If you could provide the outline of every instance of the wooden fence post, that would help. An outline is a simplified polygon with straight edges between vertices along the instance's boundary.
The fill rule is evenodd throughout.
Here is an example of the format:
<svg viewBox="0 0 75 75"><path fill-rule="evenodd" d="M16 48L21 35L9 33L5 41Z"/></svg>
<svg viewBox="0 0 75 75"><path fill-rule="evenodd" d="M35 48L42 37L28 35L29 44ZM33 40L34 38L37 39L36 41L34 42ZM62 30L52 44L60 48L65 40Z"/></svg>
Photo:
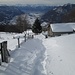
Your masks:
<svg viewBox="0 0 75 75"><path fill-rule="evenodd" d="M32 40L34 37L34 35L32 35Z"/></svg>
<svg viewBox="0 0 75 75"><path fill-rule="evenodd" d="M3 43L1 43L1 57L3 63L4 61L4 52L3 47Z"/></svg>
<svg viewBox="0 0 75 75"><path fill-rule="evenodd" d="M4 41L3 43L4 55L4 62L8 63L8 55L9 57L7 50L7 41Z"/></svg>
<svg viewBox="0 0 75 75"><path fill-rule="evenodd" d="M25 39L25 43L26 41L26 33L24 37Z"/></svg>
<svg viewBox="0 0 75 75"><path fill-rule="evenodd" d="M1 49L1 56L2 62L4 62L8 63L8 58L10 55L7 49L7 41L5 41L0 44L1 48L0 51Z"/></svg>
<svg viewBox="0 0 75 75"><path fill-rule="evenodd" d="M1 58L0 60L0 66L1 64Z"/></svg>
<svg viewBox="0 0 75 75"><path fill-rule="evenodd" d="M20 48L20 38L18 38L18 48Z"/></svg>

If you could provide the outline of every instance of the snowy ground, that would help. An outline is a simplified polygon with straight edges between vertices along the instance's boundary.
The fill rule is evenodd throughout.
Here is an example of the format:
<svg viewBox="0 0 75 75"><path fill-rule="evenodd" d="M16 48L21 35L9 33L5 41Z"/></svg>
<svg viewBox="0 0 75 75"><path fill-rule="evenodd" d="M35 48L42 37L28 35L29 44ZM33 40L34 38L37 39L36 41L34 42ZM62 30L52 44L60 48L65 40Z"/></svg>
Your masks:
<svg viewBox="0 0 75 75"><path fill-rule="evenodd" d="M14 46L17 46L17 42L15 38L14 40L12 37L16 35L19 35L17 34L10 34L9 36L9 32L8 34L5 34L6 38L9 37L10 37L8 40L6 39L10 44L7 45L10 45L8 48L16 49L14 50L10 50L12 51L10 55L11 55L10 63L6 64L8 63L2 63L2 65L0 67L0 75L44 75L45 71L44 73L43 65L42 63L43 63L45 57L44 56L45 48L42 43L42 40L37 38L36 36L34 39L29 39L25 42L23 42L21 43L21 47L19 48L15 47L15 48L11 45L15 44ZM4 33L2 33L1 36L2 38L4 36ZM10 40L11 39L11 42ZM13 44L12 43L13 41Z"/></svg>
<svg viewBox="0 0 75 75"><path fill-rule="evenodd" d="M2 42L2 41L9 41L7 42L8 46L7 47L8 47L8 49L10 49L10 50L15 50L17 48L17 45L18 45L18 40L17 39L13 39L14 36L16 36L16 35L21 35L16 33L4 33L4 32L0 32L0 42ZM22 39L20 39L20 43L24 40L23 38ZM22 35L22 34L21 34Z"/></svg>
<svg viewBox="0 0 75 75"><path fill-rule="evenodd" d="M45 46L47 53L46 51L47 58L46 62L47 60L46 67L47 75L75 75L75 57L74 59L75 55L75 34L71 35L69 35L58 37L46 39L44 42L44 46Z"/></svg>
<svg viewBox="0 0 75 75"><path fill-rule="evenodd" d="M0 33L1 37L0 39L4 38L2 37L4 36L8 39L6 39L8 42L8 48L12 50L11 54L11 58L9 63L8 64L6 63L2 63L2 65L0 67L0 75L75 75L75 57L74 59L75 55L75 34L68 35L64 35L59 37L53 37L45 39L45 36L41 35L43 34L37 35L35 35L34 39L29 39L25 42L23 42L24 39L22 38L21 40L22 44L21 42L21 47L19 48L17 48L17 40L12 38L14 37L13 36L17 35L15 34L5 34L5 35L2 33L1 35Z"/></svg>

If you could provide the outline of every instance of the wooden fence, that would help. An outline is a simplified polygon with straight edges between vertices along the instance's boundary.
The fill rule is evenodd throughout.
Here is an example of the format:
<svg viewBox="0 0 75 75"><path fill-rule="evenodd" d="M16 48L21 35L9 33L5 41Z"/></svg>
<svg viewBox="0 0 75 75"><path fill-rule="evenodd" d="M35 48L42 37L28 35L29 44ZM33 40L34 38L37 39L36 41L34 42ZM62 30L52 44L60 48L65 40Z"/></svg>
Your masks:
<svg viewBox="0 0 75 75"><path fill-rule="evenodd" d="M1 57L0 66L2 62L4 62L8 63L9 61L9 59L10 55L8 50L7 49L7 41L4 41L0 43L0 51ZM25 36L16 36L13 38L18 40L18 48L20 48L20 38L25 38L25 42L26 42L26 38L31 39L32 38L33 40L34 36L34 35L31 34L31 35L26 36L26 33Z"/></svg>
<svg viewBox="0 0 75 75"><path fill-rule="evenodd" d="M33 39L34 37L34 35L32 34L27 34L29 35L25 34L24 36L18 35L13 37L13 39L17 39L18 41L18 48L20 48L20 38L24 38L26 43L27 38L28 39Z"/></svg>
<svg viewBox="0 0 75 75"><path fill-rule="evenodd" d="M0 43L0 47L1 57L0 65L1 63L2 62L6 62L7 64L9 60L8 60L10 55L7 49L7 41L2 41L4 42Z"/></svg>

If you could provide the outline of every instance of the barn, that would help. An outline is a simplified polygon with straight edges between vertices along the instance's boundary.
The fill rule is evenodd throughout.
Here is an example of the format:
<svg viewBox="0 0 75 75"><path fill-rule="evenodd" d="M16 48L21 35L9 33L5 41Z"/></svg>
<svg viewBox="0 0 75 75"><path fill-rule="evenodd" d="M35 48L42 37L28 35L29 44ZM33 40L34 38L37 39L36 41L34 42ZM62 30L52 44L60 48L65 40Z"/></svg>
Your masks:
<svg viewBox="0 0 75 75"><path fill-rule="evenodd" d="M50 24L50 26L48 26L48 35L51 36L59 36L65 34L69 34L74 33L75 29L75 23L58 23L54 24Z"/></svg>

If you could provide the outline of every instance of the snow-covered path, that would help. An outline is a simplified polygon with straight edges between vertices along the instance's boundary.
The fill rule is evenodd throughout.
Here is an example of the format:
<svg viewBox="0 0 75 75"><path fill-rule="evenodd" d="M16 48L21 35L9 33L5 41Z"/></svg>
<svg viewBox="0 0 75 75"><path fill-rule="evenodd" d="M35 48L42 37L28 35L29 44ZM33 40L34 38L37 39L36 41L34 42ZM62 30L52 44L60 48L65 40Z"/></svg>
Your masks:
<svg viewBox="0 0 75 75"><path fill-rule="evenodd" d="M8 63L2 63L2 65L0 67L0 75L75 75L75 57L74 59L75 55L75 34L68 35L64 35L59 37L54 37L45 39L45 37L41 34L39 35L35 35L34 39L28 39L25 43L24 41L21 45L21 48L18 49L15 47L17 49L13 50L12 50L11 54L11 58L10 63L6 64ZM11 39L7 39L9 40L11 41ZM8 44L10 45L11 42ZM11 46L10 48L12 48ZM13 42L13 39L12 40Z"/></svg>
<svg viewBox="0 0 75 75"><path fill-rule="evenodd" d="M39 38L35 38L33 39L27 40L27 42L22 43L21 48L14 50L11 55L11 59L10 63L7 64L3 63L2 64L0 67L0 75L44 75L43 68L42 60L43 62L44 60L44 56L45 48L42 43L42 40L38 39Z"/></svg>

